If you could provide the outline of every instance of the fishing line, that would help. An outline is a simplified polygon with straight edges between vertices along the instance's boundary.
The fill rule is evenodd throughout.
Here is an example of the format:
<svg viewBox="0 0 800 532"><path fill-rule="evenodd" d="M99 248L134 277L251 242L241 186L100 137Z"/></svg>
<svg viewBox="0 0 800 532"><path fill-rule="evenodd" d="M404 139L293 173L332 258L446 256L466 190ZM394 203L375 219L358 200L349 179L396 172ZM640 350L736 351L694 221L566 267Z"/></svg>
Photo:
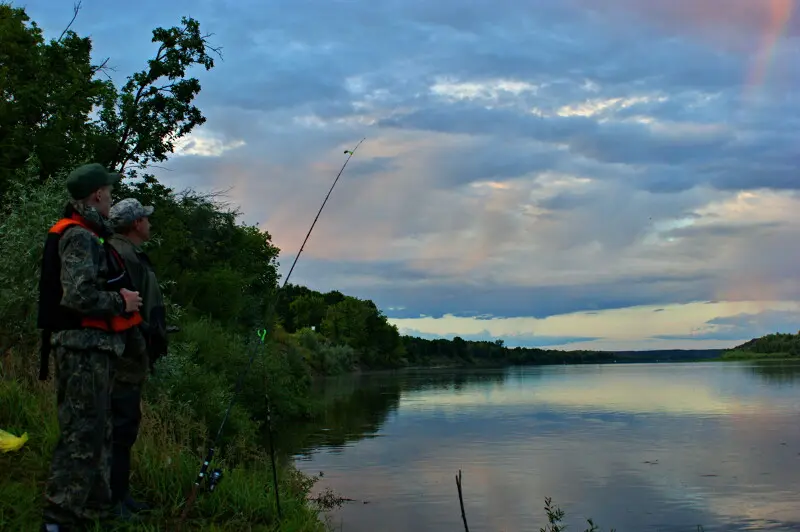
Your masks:
<svg viewBox="0 0 800 532"><path fill-rule="evenodd" d="M246 374L248 374L260 345L265 345L267 329L260 329L256 332L261 342L254 342L247 366L239 375L235 390L216 435L209 448L198 475L192 487L192 491L178 523L177 529L179 532L197 496L199 488L205 479L209 466L213 459L216 447L225 424L242 386ZM353 150L344 150L344 154L349 154L328 192L311 225L286 277L284 282L270 306L267 320L270 324L279 299L284 292L295 266L326 203L349 161L365 138L362 138ZM273 474L273 489L275 493L277 510L279 520L282 518L278 492L277 475L275 468L275 456L272 441L271 418L271 410L268 396L266 396L267 404L267 425ZM216 486L222 480L222 470L214 469L208 477L207 491L213 492Z"/></svg>

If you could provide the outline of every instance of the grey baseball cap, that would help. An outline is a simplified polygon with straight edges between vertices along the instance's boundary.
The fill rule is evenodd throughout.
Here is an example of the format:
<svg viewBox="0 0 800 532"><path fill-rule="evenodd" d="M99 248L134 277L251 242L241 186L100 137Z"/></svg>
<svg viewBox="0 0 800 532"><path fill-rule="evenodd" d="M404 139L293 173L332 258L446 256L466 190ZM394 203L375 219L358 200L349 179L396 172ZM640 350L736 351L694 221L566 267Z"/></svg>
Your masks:
<svg viewBox="0 0 800 532"><path fill-rule="evenodd" d="M109 218L112 225L116 228L128 225L141 218L151 216L154 211L154 207L150 206L143 206L136 198L127 198L118 202L110 209Z"/></svg>

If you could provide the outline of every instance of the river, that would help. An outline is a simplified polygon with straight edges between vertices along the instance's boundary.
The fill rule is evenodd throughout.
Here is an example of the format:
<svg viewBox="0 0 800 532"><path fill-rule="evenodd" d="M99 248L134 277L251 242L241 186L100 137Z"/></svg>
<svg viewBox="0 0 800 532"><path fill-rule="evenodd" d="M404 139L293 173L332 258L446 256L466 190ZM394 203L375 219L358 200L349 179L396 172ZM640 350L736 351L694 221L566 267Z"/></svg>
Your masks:
<svg viewBox="0 0 800 532"><path fill-rule="evenodd" d="M513 368L502 370L437 370L358 375L327 379L319 383L318 395L327 404L325 419L295 436L296 466L307 474L324 474L315 489L332 488L337 494L354 500L327 514L336 529L349 532L464 531L454 475L462 470L465 510L470 532L538 530L546 525L545 496L565 511L568 530L583 532L590 516L603 532L696 531L701 524L705 531L800 530L800 363L715 363L574 365Z"/></svg>

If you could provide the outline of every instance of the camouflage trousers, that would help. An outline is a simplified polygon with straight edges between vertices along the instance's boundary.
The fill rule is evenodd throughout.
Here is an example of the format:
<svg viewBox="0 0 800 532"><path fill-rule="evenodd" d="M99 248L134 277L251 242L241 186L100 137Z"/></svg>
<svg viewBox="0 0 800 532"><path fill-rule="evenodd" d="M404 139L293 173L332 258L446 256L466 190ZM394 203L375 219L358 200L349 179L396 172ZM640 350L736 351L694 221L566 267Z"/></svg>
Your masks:
<svg viewBox="0 0 800 532"><path fill-rule="evenodd" d="M111 506L110 477L112 454L112 421L110 397L111 377L110 373L111 363L109 354L97 351L79 351L55 347L55 373L60 437L53 453L50 474L46 489L43 515L45 523L80 524L108 517Z"/></svg>

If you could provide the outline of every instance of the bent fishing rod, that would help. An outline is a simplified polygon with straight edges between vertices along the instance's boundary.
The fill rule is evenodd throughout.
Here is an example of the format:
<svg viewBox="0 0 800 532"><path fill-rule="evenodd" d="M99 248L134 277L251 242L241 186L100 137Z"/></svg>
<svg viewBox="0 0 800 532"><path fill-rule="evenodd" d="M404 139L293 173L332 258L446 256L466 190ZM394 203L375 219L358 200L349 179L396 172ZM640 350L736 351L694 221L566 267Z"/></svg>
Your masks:
<svg viewBox="0 0 800 532"><path fill-rule="evenodd" d="M208 468L214 456L215 450L221 436L225 424L242 386L244 378L249 371L254 361L259 345L265 345L267 329L261 329L256 332L261 342L254 342L247 366L239 375L235 390L215 437L207 452L199 473L193 485L190 496L182 513L176 531L180 530L198 494L199 489L206 478ZM277 306L277 302L284 292L295 266L326 203L349 161L365 138L362 138L352 150L344 150L344 154L349 154L324 199L313 221L281 287L269 308L268 317L268 322L272 323L272 317ZM281 520L281 513L274 450L272 441L271 418L271 411L267 395L267 426L273 475L273 489L275 493L278 516ZM207 490L212 493L222 478L222 471L217 468L208 475Z"/></svg>

